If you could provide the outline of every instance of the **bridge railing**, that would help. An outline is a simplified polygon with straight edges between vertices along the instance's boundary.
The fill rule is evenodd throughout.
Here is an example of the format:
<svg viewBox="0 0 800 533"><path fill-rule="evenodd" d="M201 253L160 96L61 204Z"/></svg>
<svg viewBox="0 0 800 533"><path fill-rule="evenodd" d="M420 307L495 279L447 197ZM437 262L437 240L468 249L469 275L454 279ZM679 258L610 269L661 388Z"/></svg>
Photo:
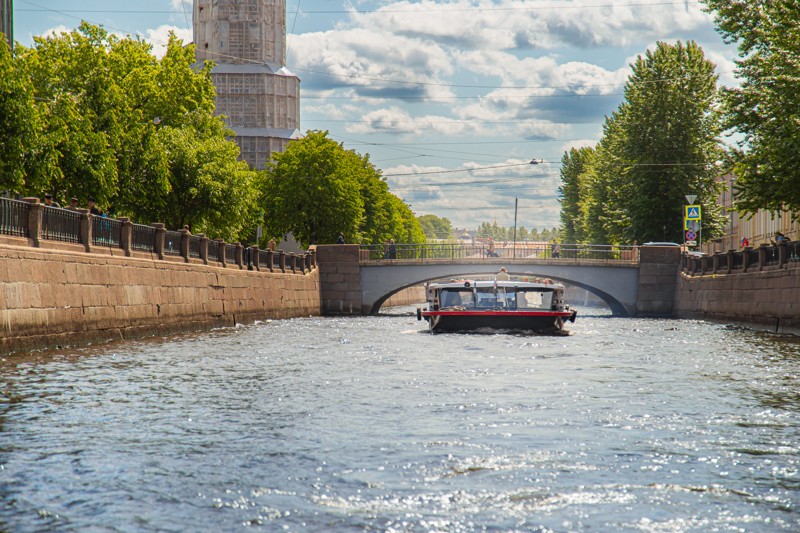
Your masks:
<svg viewBox="0 0 800 533"><path fill-rule="evenodd" d="M730 250L726 252L716 252L710 255L687 252L683 254L681 266L684 273L691 276L714 275L722 273L748 272L800 267L800 241L792 241L778 244L763 244L758 247L748 247L742 250Z"/></svg>
<svg viewBox="0 0 800 533"><path fill-rule="evenodd" d="M430 260L478 260L495 261L499 258L506 259L550 259L554 260L569 259L616 261L638 261L638 247L632 246L577 244L559 244L556 248L550 243L496 243L492 246L485 244L464 244L456 243L448 244L434 243L426 244L362 245L360 258L361 262L376 262L396 260L415 260L423 262Z"/></svg>

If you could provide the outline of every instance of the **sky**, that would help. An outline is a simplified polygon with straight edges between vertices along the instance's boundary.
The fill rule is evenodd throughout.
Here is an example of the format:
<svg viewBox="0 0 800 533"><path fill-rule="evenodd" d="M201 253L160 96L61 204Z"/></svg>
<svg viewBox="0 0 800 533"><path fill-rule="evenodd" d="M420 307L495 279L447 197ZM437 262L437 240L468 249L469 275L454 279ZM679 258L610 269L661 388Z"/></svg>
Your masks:
<svg viewBox="0 0 800 533"><path fill-rule="evenodd" d="M483 222L514 226L540 229L560 226L558 195L561 158L571 147L594 146L601 137L604 118L619 107L632 62L659 42L696 41L716 66L720 85L732 86L736 47L725 43L699 1L686 0L287 0L287 67L301 78L301 131L323 130L346 148L368 155L389 183L390 190L408 203L416 215L432 214L449 219L456 228L476 229ZM171 31L188 43L192 41L192 0L14 0L14 40L31 47L35 35L72 30L84 19L117 34L138 36L153 44L155 55L161 53Z"/></svg>

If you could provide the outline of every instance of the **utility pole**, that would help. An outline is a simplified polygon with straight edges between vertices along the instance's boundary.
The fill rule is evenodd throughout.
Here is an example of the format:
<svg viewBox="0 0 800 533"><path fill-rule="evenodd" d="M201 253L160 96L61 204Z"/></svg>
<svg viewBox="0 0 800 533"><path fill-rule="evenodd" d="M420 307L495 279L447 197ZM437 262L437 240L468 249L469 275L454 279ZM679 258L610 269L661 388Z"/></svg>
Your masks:
<svg viewBox="0 0 800 533"><path fill-rule="evenodd" d="M11 49L13 49L14 36L13 29L13 0L0 0L0 32L4 34Z"/></svg>

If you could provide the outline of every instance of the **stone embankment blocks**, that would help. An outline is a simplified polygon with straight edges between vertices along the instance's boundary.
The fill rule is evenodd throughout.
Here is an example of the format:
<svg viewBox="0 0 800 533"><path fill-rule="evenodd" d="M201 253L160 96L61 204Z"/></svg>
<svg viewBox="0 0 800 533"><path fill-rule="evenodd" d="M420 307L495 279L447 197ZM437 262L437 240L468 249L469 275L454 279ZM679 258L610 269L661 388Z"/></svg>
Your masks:
<svg viewBox="0 0 800 533"><path fill-rule="evenodd" d="M319 271L314 269L304 275L251 271L181 262L161 261L145 258L102 255L64 250L39 249L0 243L0 353L198 329L260 319L320 315Z"/></svg>
<svg viewBox="0 0 800 533"><path fill-rule="evenodd" d="M675 300L675 316L683 318L696 318L747 325L758 329L779 333L800 334L800 263L788 263L780 266L771 266L761 270L753 269L746 272L738 271L728 274L727 272L683 273L679 276Z"/></svg>

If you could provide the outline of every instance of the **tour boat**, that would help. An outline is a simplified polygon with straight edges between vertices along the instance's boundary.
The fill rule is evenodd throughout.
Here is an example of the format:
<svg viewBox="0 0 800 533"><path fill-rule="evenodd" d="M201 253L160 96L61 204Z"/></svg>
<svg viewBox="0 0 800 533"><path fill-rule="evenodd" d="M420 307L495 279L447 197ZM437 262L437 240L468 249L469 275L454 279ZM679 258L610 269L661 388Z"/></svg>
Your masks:
<svg viewBox="0 0 800 533"><path fill-rule="evenodd" d="M426 287L427 309L417 309L417 319L428 321L431 332L450 332L492 330L503 330L526 331L541 333L558 333L564 331L564 321L574 322L577 312L564 303L563 296L564 286L549 280L519 281L507 280L455 280L448 282L429 282Z"/></svg>

